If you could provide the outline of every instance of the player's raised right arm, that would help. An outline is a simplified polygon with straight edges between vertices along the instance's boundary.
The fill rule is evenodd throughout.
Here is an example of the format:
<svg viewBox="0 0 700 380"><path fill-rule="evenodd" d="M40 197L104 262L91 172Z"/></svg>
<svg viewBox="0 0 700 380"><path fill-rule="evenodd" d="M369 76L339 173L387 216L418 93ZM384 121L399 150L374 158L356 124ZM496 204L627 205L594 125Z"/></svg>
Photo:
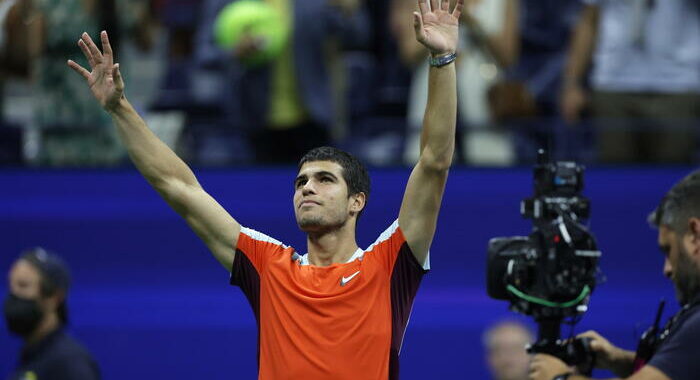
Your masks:
<svg viewBox="0 0 700 380"><path fill-rule="evenodd" d="M92 69L90 72L73 61L68 61L68 65L85 79L96 99L100 104L112 117L121 140L125 146L133 163L150 184L155 188L171 207L181 215L195 232L205 243L217 259L227 270L231 270L240 226L201 186L191 170L170 148L154 135L124 96L124 84L119 69L119 65L113 63L113 55L106 32L102 31L101 36L103 52L99 50L88 34L84 33L78 43Z"/></svg>

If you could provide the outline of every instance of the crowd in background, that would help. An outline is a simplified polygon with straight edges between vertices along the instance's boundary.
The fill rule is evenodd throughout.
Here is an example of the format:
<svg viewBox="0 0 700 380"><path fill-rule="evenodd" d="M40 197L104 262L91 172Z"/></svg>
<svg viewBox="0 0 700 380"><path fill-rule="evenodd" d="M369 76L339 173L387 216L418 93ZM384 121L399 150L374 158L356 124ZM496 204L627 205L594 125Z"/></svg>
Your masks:
<svg viewBox="0 0 700 380"><path fill-rule="evenodd" d="M68 58L84 63L77 42L81 33L108 30L125 78L127 94L157 135L193 165L293 164L311 147L331 144L352 152L371 165L413 164L418 155L419 129L427 97L427 52L414 40L411 14L415 7L415 0L262 0L280 12L289 31L281 52L262 64L249 64L247 58L260 42L250 38L227 50L216 43L214 27L218 15L232 0L0 0L0 163L7 165L70 166L119 166L127 162L107 115L96 105L80 79L65 65ZM547 148L555 158L602 164L654 163L696 163L700 122L700 3L695 0L465 0L458 57L458 147L455 162L467 165L503 166L532 163L537 147Z"/></svg>

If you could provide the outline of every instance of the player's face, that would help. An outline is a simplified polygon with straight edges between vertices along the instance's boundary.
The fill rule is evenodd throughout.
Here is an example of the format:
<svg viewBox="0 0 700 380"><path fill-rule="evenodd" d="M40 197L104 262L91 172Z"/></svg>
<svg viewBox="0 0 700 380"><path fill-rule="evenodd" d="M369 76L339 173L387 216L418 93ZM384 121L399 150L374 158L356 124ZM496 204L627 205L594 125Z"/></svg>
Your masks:
<svg viewBox="0 0 700 380"><path fill-rule="evenodd" d="M348 195L348 187L342 175L342 168L339 164L328 161L315 161L305 163L301 168L294 183L294 209L298 225L305 232L318 232L335 229L344 225L350 217L350 201Z"/></svg>
<svg viewBox="0 0 700 380"><path fill-rule="evenodd" d="M669 277L674 284L678 301L682 304L686 303L696 294L700 292L700 270L697 263L692 259L690 253L689 254L691 234L686 234L680 238L676 232L665 226L659 227L659 246L665 257L663 272L665 276Z"/></svg>

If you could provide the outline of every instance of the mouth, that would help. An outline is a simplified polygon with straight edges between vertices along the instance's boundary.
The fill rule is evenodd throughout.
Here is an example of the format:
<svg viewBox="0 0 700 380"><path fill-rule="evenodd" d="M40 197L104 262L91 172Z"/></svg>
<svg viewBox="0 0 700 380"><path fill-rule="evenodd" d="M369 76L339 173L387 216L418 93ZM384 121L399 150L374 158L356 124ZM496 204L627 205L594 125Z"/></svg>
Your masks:
<svg viewBox="0 0 700 380"><path fill-rule="evenodd" d="M308 207L312 206L313 205L320 205L320 203L314 201L308 200L304 200L306 201L302 201L299 205L299 208Z"/></svg>

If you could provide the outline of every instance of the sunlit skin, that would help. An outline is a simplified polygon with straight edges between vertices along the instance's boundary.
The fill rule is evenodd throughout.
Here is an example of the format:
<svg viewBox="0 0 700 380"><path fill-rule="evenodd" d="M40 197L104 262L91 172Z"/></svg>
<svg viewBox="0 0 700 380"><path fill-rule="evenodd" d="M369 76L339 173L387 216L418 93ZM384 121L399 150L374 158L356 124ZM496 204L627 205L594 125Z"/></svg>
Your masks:
<svg viewBox="0 0 700 380"><path fill-rule="evenodd" d="M330 262L344 262L351 257L358 247L355 241L355 229L357 214L365 207L365 193L359 193L348 197L348 187L342 175L342 168L339 164L328 161L314 161L303 164L294 182L294 192L293 203L297 223L302 230L308 234L307 241L310 255L309 259L315 265L326 265Z"/></svg>
<svg viewBox="0 0 700 380"><path fill-rule="evenodd" d="M20 259L15 262L11 268L8 277L9 289L11 293L21 298L37 300L40 308L44 311L44 317L35 332L24 339L29 343L37 341L60 326L60 322L57 313L57 309L63 296L60 292L48 297L41 297L41 275L38 269L25 260Z"/></svg>

